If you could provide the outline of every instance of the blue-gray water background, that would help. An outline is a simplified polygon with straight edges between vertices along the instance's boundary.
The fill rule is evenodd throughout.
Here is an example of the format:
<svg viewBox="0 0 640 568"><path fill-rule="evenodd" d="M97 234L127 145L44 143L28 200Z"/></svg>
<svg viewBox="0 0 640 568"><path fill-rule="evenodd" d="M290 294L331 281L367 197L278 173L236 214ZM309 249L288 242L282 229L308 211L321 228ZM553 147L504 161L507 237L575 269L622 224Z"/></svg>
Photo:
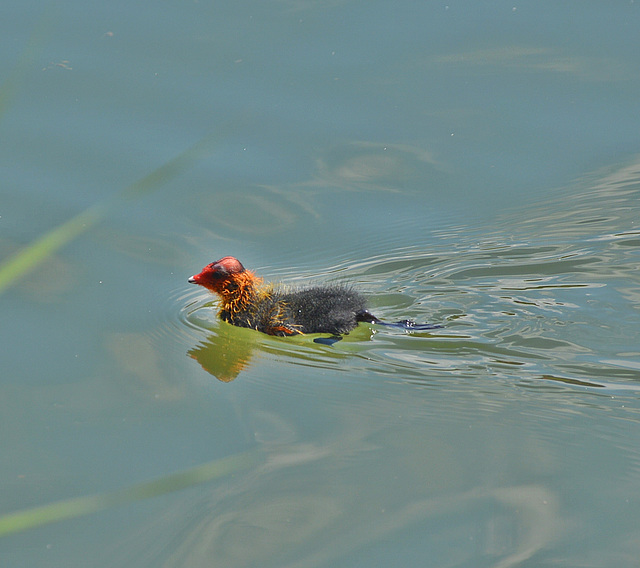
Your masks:
<svg viewBox="0 0 640 568"><path fill-rule="evenodd" d="M0 540L0 565L12 567L386 567L637 566L640 550L640 316L640 4L632 1L515 2L187 1L86 3L70 0L50 7L38 2L5 2L0 30L0 172L0 261L5 262L80 213L103 203L95 220L2 291L2 370L0 374L0 516L82 496L109 494L225 458L252 453L257 461L231 475L8 534ZM212 298L185 281L206 263L231 254L269 280L293 283L347 281L367 293L374 313L387 320L410 318L446 326L430 334L363 326L335 345L271 338L218 323ZM204 147L183 168L123 197L126 188L200 142Z"/></svg>

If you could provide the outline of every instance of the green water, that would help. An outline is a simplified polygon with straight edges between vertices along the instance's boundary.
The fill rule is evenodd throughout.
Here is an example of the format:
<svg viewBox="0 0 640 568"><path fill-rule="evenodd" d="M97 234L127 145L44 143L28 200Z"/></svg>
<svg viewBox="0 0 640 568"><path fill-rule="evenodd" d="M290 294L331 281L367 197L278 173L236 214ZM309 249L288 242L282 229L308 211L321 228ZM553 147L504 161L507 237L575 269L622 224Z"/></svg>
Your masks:
<svg viewBox="0 0 640 568"><path fill-rule="evenodd" d="M38 3L9 3L0 36L0 140L0 301L2 308L0 566L322 567L637 566L640 487L640 351L637 338L640 287L639 8L634 2L501 3L200 2L90 6L75 1L44 11ZM231 254L266 279L284 283L349 282L368 295L372 312L388 322L407 318L444 325L443 329L414 333L365 324L331 347L305 338L273 338L218 322L214 297L186 282L202 265Z"/></svg>

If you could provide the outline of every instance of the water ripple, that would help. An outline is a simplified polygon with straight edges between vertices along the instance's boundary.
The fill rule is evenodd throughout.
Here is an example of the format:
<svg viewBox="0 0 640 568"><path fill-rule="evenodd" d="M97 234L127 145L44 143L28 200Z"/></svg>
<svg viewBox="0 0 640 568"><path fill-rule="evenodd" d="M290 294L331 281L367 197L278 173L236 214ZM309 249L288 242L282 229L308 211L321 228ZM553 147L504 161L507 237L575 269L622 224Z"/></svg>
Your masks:
<svg viewBox="0 0 640 568"><path fill-rule="evenodd" d="M581 189L569 188L555 198L517 210L501 212L490 226L451 225L432 233L428 246L411 237L411 228L418 234L418 220L406 220L408 233L386 232L369 258L342 252L324 267L293 262L288 266L263 266L259 272L268 279L296 284L346 280L369 295L372 312L388 322L408 318L419 322L442 323L446 328L422 334L364 325L332 347L319 346L308 338L288 339L270 338L245 330L239 331L215 320L215 300L197 290L177 290L168 301L170 317L164 325L172 330L182 327L183 336L198 345L190 355L213 361L216 348L220 359L237 343L251 343L247 353L239 353L238 375L258 360L325 369L351 377L376 375L421 385L483 377L529 388L559 389L574 388L600 393L614 388L632 395L640 381L640 370L633 339L640 318L630 300L640 304L640 285L637 277L639 230L635 228L640 192L640 165L621 172L609 172L579 182Z"/></svg>

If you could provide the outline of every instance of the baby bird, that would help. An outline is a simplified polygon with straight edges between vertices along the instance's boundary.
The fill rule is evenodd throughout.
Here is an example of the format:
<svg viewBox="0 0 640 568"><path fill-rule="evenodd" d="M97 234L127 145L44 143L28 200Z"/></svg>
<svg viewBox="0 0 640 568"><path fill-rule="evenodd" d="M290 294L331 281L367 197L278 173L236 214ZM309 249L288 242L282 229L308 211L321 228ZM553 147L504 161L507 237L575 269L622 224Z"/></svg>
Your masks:
<svg viewBox="0 0 640 568"><path fill-rule="evenodd" d="M202 286L217 294L221 300L219 315L223 320L233 325L254 329L270 335L285 336L300 334L325 333L341 335L353 330L359 322L382 323L367 310L364 297L349 287L340 285L327 285L291 290L263 283L262 279L246 269L235 257L227 256L204 267L200 273L190 277L188 281Z"/></svg>
<svg viewBox="0 0 640 568"><path fill-rule="evenodd" d="M417 331L437 329L443 327L435 324L417 324L409 319L393 323L383 322L368 311L365 298L349 286L337 285L326 285L296 289L288 289L269 284L263 284L263 280L244 268L236 258L227 256L204 267L200 273L190 277L188 281L202 286L217 294L222 301L218 316L225 321L236 326L250 328L270 335L289 336L300 334L329 333L336 337L350 332L361 322L384 325L404 330Z"/></svg>

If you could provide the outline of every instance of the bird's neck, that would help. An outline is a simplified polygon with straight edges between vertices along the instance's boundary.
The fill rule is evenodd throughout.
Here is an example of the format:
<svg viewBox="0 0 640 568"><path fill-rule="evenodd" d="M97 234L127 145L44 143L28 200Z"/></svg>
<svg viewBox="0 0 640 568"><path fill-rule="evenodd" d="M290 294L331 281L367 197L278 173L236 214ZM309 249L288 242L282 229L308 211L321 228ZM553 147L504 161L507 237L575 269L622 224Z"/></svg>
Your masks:
<svg viewBox="0 0 640 568"><path fill-rule="evenodd" d="M226 313L232 319L235 314L245 311L255 302L258 296L258 288L261 284L262 280L249 271L245 271L239 274L235 274L232 279L225 283L223 287L218 292L222 301L220 313Z"/></svg>

